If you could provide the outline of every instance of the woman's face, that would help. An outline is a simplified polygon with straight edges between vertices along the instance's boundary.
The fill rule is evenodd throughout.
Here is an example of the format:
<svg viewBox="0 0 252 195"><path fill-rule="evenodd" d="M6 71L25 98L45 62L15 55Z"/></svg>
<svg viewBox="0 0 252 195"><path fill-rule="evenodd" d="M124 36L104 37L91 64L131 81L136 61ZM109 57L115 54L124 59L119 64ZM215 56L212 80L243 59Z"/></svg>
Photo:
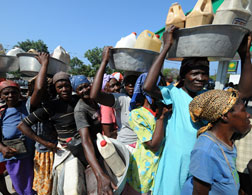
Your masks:
<svg viewBox="0 0 252 195"><path fill-rule="evenodd" d="M124 84L126 92L131 98L132 96L134 91L134 87L137 79L137 76L131 75L129 76L127 76L124 81Z"/></svg>
<svg viewBox="0 0 252 195"><path fill-rule="evenodd" d="M233 111L228 112L228 114L229 122L231 126L234 130L234 131L239 133L242 134L246 134L249 130L250 132L251 126L250 121L251 115L247 112L243 103L240 99L240 101L238 100L239 102L233 106Z"/></svg>
<svg viewBox="0 0 252 195"><path fill-rule="evenodd" d="M188 91L195 92L193 93L201 91L203 88L207 83L209 79L209 72L206 71L201 69L195 69L190 71L185 75L184 82L184 88Z"/></svg>
<svg viewBox="0 0 252 195"><path fill-rule="evenodd" d="M76 92L78 96L84 99L88 99L90 98L90 94L91 86L89 83L84 83L82 84L81 84L77 87Z"/></svg>
<svg viewBox="0 0 252 195"><path fill-rule="evenodd" d="M66 100L67 100L71 99L72 91L71 83L68 81L64 80L60 80L61 81L57 81L55 84L55 88L57 93L61 99Z"/></svg>
<svg viewBox="0 0 252 195"><path fill-rule="evenodd" d="M1 99L5 101L9 108L10 107L15 106L17 104L20 97L20 93L18 89L14 87L6 87L8 88L4 88L1 92Z"/></svg>
<svg viewBox="0 0 252 195"><path fill-rule="evenodd" d="M120 82L113 78L108 81L110 82L107 82L105 89L106 92L111 93L118 93L120 92L121 84Z"/></svg>

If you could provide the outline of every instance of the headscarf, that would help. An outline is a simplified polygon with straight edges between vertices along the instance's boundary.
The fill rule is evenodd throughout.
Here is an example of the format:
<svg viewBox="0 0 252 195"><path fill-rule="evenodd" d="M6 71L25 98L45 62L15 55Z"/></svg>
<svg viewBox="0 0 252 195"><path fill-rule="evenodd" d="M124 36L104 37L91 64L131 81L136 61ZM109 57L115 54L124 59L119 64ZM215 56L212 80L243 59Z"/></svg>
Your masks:
<svg viewBox="0 0 252 195"><path fill-rule="evenodd" d="M107 83L108 82L112 79L115 79L115 77L111 75L107 74L104 74L102 86L102 89L103 91Z"/></svg>
<svg viewBox="0 0 252 195"><path fill-rule="evenodd" d="M111 74L111 75L115 77L115 79L121 83L122 83L123 79L124 79L123 75L119 72L115 72Z"/></svg>
<svg viewBox="0 0 252 195"><path fill-rule="evenodd" d="M20 86L15 82L11 80L8 80L0 82L0 92L5 88L9 87L13 87L18 89L19 90L20 90Z"/></svg>
<svg viewBox="0 0 252 195"><path fill-rule="evenodd" d="M135 84L134 89L133 95L131 99L129 110L130 111L136 108L138 102L142 102L144 99L145 97L149 103L150 104L152 104L152 98L144 91L143 90L143 86L145 79L146 81L147 73L144 73L140 75L137 80ZM157 84L159 83L161 78L160 77L159 75L158 79Z"/></svg>
<svg viewBox="0 0 252 195"><path fill-rule="evenodd" d="M207 58L203 57L187 57L189 58L184 58L181 65L180 70L179 77L180 75L181 79L185 78L185 75L189 72L194 69L202 69L208 72L209 72L209 62Z"/></svg>
<svg viewBox="0 0 252 195"><path fill-rule="evenodd" d="M230 91L216 90L210 90L197 96L193 99L189 105L189 109L191 118L193 122L196 122L200 120L206 120L208 123L209 121L208 125L203 127L198 131L197 136L198 136L208 130L213 126L212 123L215 122L229 111L234 105L238 99L239 98L239 94L237 90L231 89Z"/></svg>
<svg viewBox="0 0 252 195"><path fill-rule="evenodd" d="M62 80L68 80L69 82L70 75L68 73L60 71L61 72L56 73L53 77L53 83L54 85L57 81Z"/></svg>
<svg viewBox="0 0 252 195"><path fill-rule="evenodd" d="M76 92L76 90L78 87L80 85L84 83L90 84L90 83L86 76L82 75L74 75L76 76L72 76L70 79L71 84L74 91Z"/></svg>

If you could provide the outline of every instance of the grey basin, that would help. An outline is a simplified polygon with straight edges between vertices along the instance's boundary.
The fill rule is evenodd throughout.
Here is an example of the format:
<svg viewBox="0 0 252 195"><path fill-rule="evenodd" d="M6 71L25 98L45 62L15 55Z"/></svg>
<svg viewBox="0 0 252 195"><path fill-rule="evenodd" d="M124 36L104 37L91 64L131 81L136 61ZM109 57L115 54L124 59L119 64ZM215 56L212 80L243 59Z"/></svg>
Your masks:
<svg viewBox="0 0 252 195"><path fill-rule="evenodd" d="M248 29L242 26L228 24L226 25L205 25L191 28L183 29L179 29L174 35L174 42L171 48L166 57L166 59L176 60L176 58L193 57L208 57L212 61L217 60L231 59L234 57L237 50L243 38L249 31Z"/></svg>
<svg viewBox="0 0 252 195"><path fill-rule="evenodd" d="M21 53L17 54L18 58L19 58L20 72L28 76L33 76L37 75L41 67L41 65L36 58L35 59L36 54L28 53ZM58 72L60 71L67 72L70 70L70 67L63 62L57 59L50 57L49 60L47 75L53 75Z"/></svg>
<svg viewBox="0 0 252 195"><path fill-rule="evenodd" d="M19 69L19 65L18 58L15 56L0 55L0 73L4 73L16 71Z"/></svg>
<svg viewBox="0 0 252 195"><path fill-rule="evenodd" d="M112 172L106 163L104 163L105 167L106 171L105 169L106 174L108 174L111 180L117 185L118 189L113 191L113 195L120 195L122 192L126 183L127 170L128 170L130 158L130 154L127 148L121 143L114 139L110 138L109 138L114 145L118 153L124 162L126 166L126 169L124 173L121 177L116 177ZM93 172L92 169L87 169L86 176L86 181L88 194L93 195L97 195L97 181Z"/></svg>
<svg viewBox="0 0 252 195"><path fill-rule="evenodd" d="M110 49L110 55L109 64L112 69L124 70L125 71L143 72L147 72L150 68L154 61L157 57L159 53L153 51L141 49L129 48L114 48Z"/></svg>
<svg viewBox="0 0 252 195"><path fill-rule="evenodd" d="M124 173L121 177L116 177L115 175L111 174L110 177L115 177L115 180L117 180L117 182L115 182L118 188L117 190L114 190L113 194L116 195L120 195L122 192L126 183L126 181L127 171L129 166L130 154L127 148L121 143L114 139L110 138L111 141L115 146L117 150L117 151L121 157L124 162L126 166L126 169Z"/></svg>

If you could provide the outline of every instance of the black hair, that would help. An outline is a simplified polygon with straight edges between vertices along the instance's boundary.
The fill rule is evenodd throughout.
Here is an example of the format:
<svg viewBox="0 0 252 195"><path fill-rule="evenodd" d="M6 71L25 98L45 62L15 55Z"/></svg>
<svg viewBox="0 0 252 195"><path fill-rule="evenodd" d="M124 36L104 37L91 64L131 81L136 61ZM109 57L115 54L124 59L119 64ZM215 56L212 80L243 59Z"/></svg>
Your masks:
<svg viewBox="0 0 252 195"><path fill-rule="evenodd" d="M186 74L192 70L197 69L201 69L207 72L209 72L209 62L207 58L205 57L191 57L187 58L184 58L181 65L180 70L180 74L179 72L180 78L180 79L184 79Z"/></svg>

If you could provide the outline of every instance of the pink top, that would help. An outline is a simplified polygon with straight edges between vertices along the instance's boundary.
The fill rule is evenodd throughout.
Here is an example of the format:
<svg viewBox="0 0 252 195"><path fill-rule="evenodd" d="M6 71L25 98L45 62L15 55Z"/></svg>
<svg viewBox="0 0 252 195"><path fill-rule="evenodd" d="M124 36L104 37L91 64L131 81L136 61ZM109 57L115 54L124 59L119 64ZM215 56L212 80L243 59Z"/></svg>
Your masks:
<svg viewBox="0 0 252 195"><path fill-rule="evenodd" d="M101 116L101 123L104 124L108 124L115 123L116 125L116 121L114 109L111 107L106 106L102 105L100 106Z"/></svg>

